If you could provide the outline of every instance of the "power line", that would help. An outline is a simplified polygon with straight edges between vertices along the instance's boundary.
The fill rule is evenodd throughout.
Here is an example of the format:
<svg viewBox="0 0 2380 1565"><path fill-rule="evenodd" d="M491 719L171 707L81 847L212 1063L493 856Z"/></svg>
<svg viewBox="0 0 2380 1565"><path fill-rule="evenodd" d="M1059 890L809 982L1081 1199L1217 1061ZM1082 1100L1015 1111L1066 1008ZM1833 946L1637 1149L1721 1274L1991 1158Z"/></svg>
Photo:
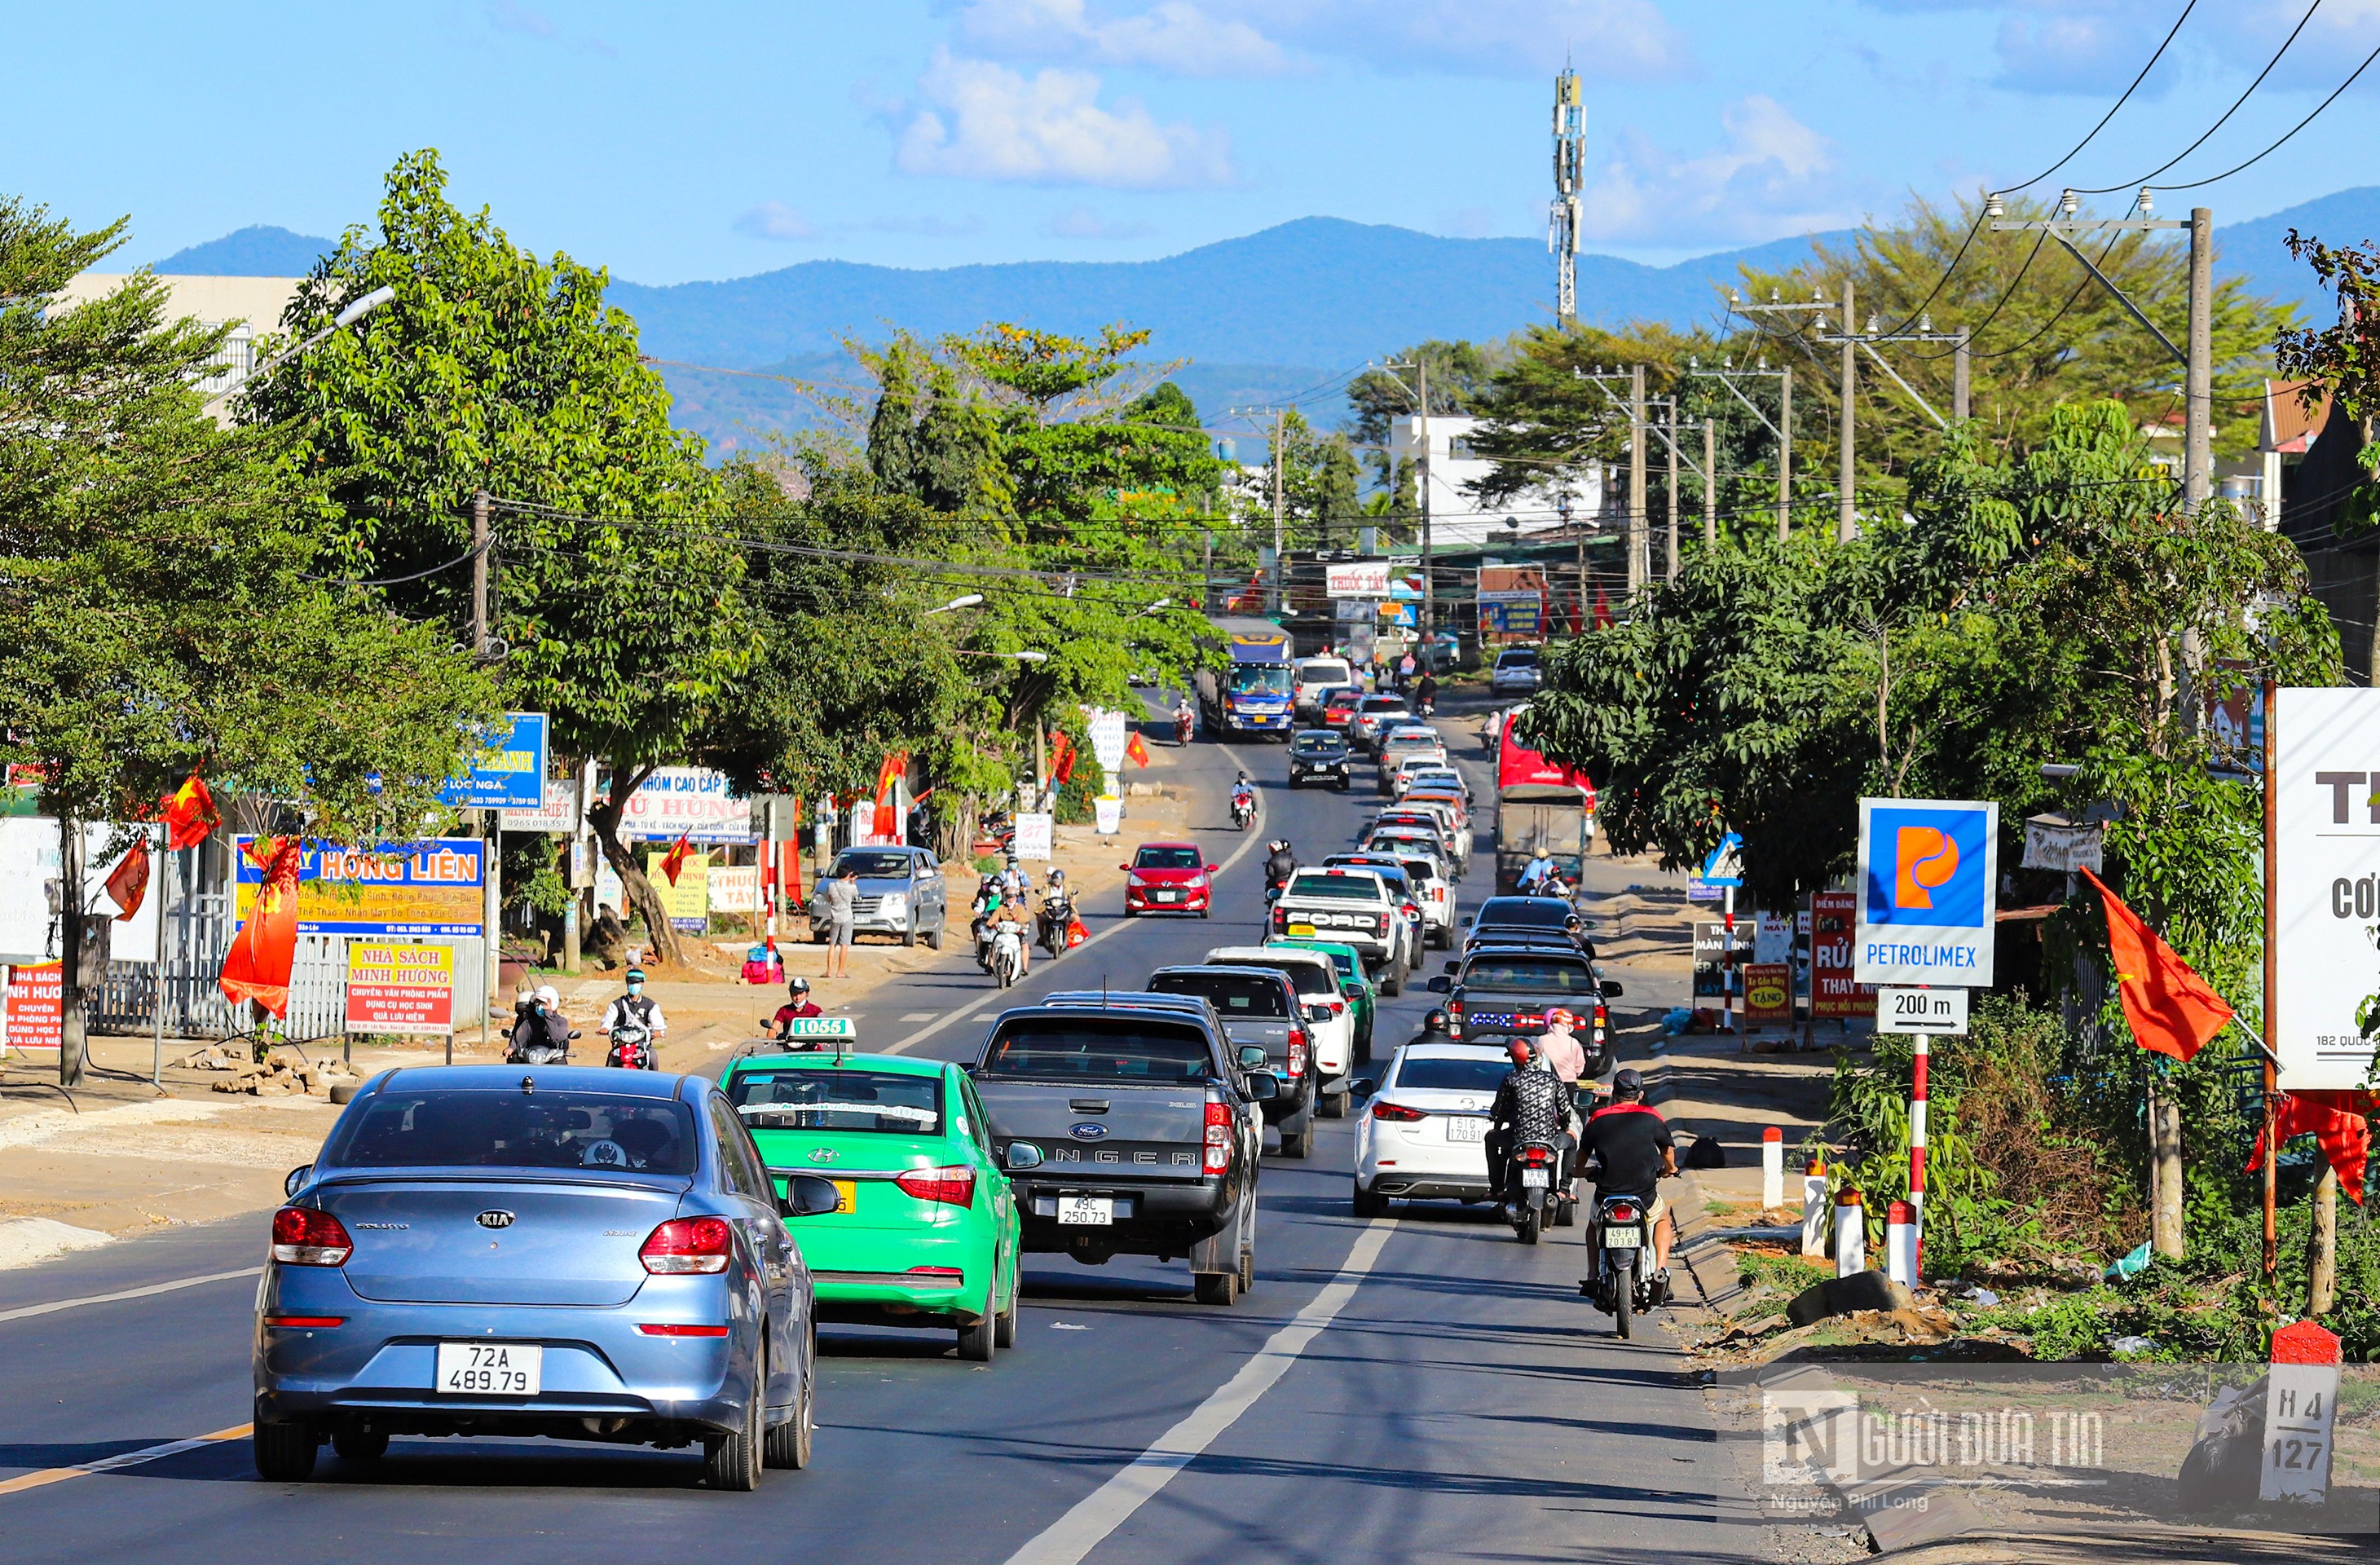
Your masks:
<svg viewBox="0 0 2380 1565"><path fill-rule="evenodd" d="M2039 174L2023 182L2004 188L1995 194L2005 195L2022 190L2047 178L2068 164L2088 145L2129 100L2161 57L2194 8L2197 0L2186 0L2186 4L2158 47L2124 91L2089 132L2062 157Z"/></svg>
<svg viewBox="0 0 2380 1565"><path fill-rule="evenodd" d="M2262 84L2320 8L2324 0L2313 0L2298 24L2264 67L2242 92L2207 129L2180 152L2143 176L2106 188L2074 188L2073 194L2105 194L2145 185L2183 160L2211 138L2246 102Z"/></svg>
<svg viewBox="0 0 2380 1565"><path fill-rule="evenodd" d="M2375 47L2346 79L2303 118L2279 138L2252 157L2222 173L2192 182L2162 186L2157 188L2172 191L2194 189L2223 180L2245 170L2278 150L2321 114L2363 74L2380 55L2380 47Z"/></svg>

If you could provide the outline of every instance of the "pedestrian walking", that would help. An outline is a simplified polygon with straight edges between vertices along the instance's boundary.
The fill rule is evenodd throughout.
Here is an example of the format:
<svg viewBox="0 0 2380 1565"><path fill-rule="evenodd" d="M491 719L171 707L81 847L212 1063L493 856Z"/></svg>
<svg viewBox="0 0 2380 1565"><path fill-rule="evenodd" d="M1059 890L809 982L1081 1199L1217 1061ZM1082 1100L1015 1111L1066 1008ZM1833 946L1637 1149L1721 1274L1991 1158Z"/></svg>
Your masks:
<svg viewBox="0 0 2380 1565"><path fill-rule="evenodd" d="M852 940L857 892L857 873L848 868L841 876L829 880L820 887L815 896L814 922L822 919L827 941L825 977L849 977L848 953Z"/></svg>

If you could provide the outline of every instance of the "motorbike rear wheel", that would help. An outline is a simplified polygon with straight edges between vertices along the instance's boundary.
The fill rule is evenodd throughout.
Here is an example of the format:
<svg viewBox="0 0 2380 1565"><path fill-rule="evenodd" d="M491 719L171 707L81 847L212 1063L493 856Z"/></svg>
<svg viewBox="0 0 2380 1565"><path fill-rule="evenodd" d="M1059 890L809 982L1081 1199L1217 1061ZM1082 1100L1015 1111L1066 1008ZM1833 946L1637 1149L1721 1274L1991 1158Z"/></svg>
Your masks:
<svg viewBox="0 0 2380 1565"><path fill-rule="evenodd" d="M1535 1198L1524 1197L1521 1205L1519 1217L1514 1226L1520 1242L1527 1246L1538 1244L1542 1222L1542 1213L1540 1206Z"/></svg>
<svg viewBox="0 0 2380 1565"><path fill-rule="evenodd" d="M1610 1282L1613 1298L1612 1309L1617 1335L1623 1340L1632 1337L1631 1320L1634 1299L1636 1264L1633 1258L1626 1270L1613 1273Z"/></svg>

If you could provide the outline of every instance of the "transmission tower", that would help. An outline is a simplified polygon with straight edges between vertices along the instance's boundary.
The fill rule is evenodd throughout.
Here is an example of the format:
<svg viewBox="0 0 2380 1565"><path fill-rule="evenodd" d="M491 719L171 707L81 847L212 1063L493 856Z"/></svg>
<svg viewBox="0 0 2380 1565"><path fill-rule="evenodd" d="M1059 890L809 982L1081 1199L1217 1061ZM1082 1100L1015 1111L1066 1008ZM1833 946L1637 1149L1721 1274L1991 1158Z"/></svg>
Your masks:
<svg viewBox="0 0 2380 1565"><path fill-rule="evenodd" d="M1584 185L1585 146L1583 97L1580 78L1568 67L1557 79L1552 127L1555 198L1549 206L1548 248L1559 259L1558 319L1565 324L1574 323L1577 316L1575 265L1580 237L1580 192Z"/></svg>

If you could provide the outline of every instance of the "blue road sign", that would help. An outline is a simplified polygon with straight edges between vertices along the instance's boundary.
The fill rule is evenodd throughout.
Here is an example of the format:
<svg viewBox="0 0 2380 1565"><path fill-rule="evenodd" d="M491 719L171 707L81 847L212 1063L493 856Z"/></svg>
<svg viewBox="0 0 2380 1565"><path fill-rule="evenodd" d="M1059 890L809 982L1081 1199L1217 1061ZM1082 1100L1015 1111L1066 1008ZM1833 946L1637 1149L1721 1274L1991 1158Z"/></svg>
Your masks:
<svg viewBox="0 0 2380 1565"><path fill-rule="evenodd" d="M1885 799L1862 799L1859 843L1860 891L1852 964L1855 982L1947 987L1990 987L1993 976L1995 889L1997 885L1997 804L1985 802Z"/></svg>
<svg viewBox="0 0 2380 1565"><path fill-rule="evenodd" d="M1730 831L1706 859L1699 879L1703 885L1721 887L1739 887L1742 884L1741 865L1742 840L1739 834Z"/></svg>

